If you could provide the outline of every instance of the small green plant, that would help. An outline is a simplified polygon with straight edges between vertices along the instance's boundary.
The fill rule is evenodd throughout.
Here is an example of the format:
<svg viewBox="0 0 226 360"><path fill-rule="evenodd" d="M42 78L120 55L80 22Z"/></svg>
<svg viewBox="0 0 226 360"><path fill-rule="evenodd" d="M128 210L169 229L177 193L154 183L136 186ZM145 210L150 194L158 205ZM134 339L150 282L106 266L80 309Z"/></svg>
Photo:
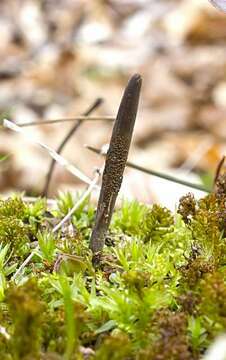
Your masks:
<svg viewBox="0 0 226 360"><path fill-rule="evenodd" d="M9 245L5 245L5 247L0 246L0 300L1 302L4 298L4 294L6 287L6 280L5 276L4 267L6 260L6 256L9 249Z"/></svg>
<svg viewBox="0 0 226 360"><path fill-rule="evenodd" d="M59 282L61 289L63 297L64 304L65 318L66 336L67 338L66 343L65 356L65 360L69 360L71 359L74 352L79 350L78 349L78 339L76 326L75 322L74 307L72 296L72 291L67 277L63 275L59 277Z"/></svg>
<svg viewBox="0 0 226 360"><path fill-rule="evenodd" d="M58 210L56 214L59 214L60 216L64 215L68 215L67 214L74 205L75 200L73 197L72 193L68 192L60 192L58 196L57 203Z"/></svg>
<svg viewBox="0 0 226 360"><path fill-rule="evenodd" d="M77 209L73 214L71 220L72 224L74 225L76 230L82 233L88 239L90 235L94 217L95 213L94 207L90 204L89 197L84 200L84 201ZM53 211L53 215L60 217L65 216L73 207L78 200L81 194L77 193L75 197L69 192L60 192L57 201L57 210Z"/></svg>
<svg viewBox="0 0 226 360"><path fill-rule="evenodd" d="M127 234L131 236L142 236L144 230L141 224L144 220L144 217L148 210L148 207L143 204L141 204L136 201L130 202L126 200L124 200L121 207L119 211L114 214L112 228L117 229L123 233Z"/></svg>
<svg viewBox="0 0 226 360"><path fill-rule="evenodd" d="M190 339L193 349L194 352L196 352L203 347L205 347L206 343L205 345L207 335L206 331L207 331L204 327L204 319L201 317L195 317L191 316L188 320L188 331L190 334Z"/></svg>
<svg viewBox="0 0 226 360"><path fill-rule="evenodd" d="M47 200L39 198L41 199L37 199L34 203L30 204L27 204L25 210L25 218L27 222L31 225L35 233L40 223L43 222L43 218L45 217L45 213L47 209L46 201Z"/></svg>
<svg viewBox="0 0 226 360"><path fill-rule="evenodd" d="M39 231L37 234L37 237L40 251L41 257L46 261L50 263L52 263L56 254L56 242L54 234L46 230L42 232Z"/></svg>
<svg viewBox="0 0 226 360"><path fill-rule="evenodd" d="M0 200L0 216L5 217L14 217L17 219L24 220L25 216L26 208L26 206L20 197L15 196L10 198L9 198L6 200Z"/></svg>

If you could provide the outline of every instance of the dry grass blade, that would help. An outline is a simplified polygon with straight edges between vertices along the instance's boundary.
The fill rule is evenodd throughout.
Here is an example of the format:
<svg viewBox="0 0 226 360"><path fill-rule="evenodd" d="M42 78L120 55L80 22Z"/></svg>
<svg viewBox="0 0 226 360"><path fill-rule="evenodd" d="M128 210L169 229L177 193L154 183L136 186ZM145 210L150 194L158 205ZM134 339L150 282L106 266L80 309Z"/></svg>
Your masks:
<svg viewBox="0 0 226 360"><path fill-rule="evenodd" d="M7 341L10 340L11 336L10 335L7 331L6 328L0 325L0 333Z"/></svg>
<svg viewBox="0 0 226 360"><path fill-rule="evenodd" d="M174 177L169 175L152 170L146 168L134 163L127 161L126 166L150 175L158 177L169 181L183 185L194 189L202 191L208 193L210 192L210 190L200 185L188 182ZM101 155L105 156L106 154L103 153L101 149L97 149L91 146L86 145L86 148L89 150Z"/></svg>
<svg viewBox="0 0 226 360"><path fill-rule="evenodd" d="M73 118L69 118L53 119L38 121L34 121L23 123L24 122L18 123L16 124L21 127L26 127L43 125L47 125L58 124L68 122L82 121L80 122L89 121L114 121L115 119L115 117L109 116L91 116L85 115L83 116L76 116Z"/></svg>
<svg viewBox="0 0 226 360"><path fill-rule="evenodd" d="M214 342L210 347L203 358L203 360L225 360L226 348L226 335L224 334L216 338Z"/></svg>
<svg viewBox="0 0 226 360"><path fill-rule="evenodd" d="M125 90L114 125L109 148L106 158L100 195L98 203L95 224L92 233L90 243L90 247L94 254L95 254L101 251L104 245L105 238L111 219L117 196L121 186L124 171L127 159L137 112L141 85L142 81L140 75L135 74L130 80Z"/></svg>
<svg viewBox="0 0 226 360"><path fill-rule="evenodd" d="M3 126L21 134L30 142L46 150L51 157L62 166L71 173L82 181L90 185L92 181L92 180L83 173L77 168L60 155L54 150L48 146L38 140L32 139L31 138L27 133L14 123L4 118L3 122Z"/></svg>
<svg viewBox="0 0 226 360"><path fill-rule="evenodd" d="M53 233L55 232L62 227L62 225L70 219L73 214L85 200L91 193L97 183L101 173L101 170L97 170L96 173L96 174L92 182L88 188L81 197L78 201L73 207L61 221L54 227L53 232Z"/></svg>
<svg viewBox="0 0 226 360"><path fill-rule="evenodd" d="M56 151L59 155L62 152L65 146L70 139L75 133L81 125L82 123L82 121L78 121L75 125L74 124L65 137L59 145ZM55 159L52 159L49 169L48 174L47 172L46 180L42 194L42 196L48 197L48 192L49 186L54 169L56 163ZM92 113L95 109L101 105L103 101L103 99L99 98L95 100L95 101L84 114L86 116L87 116Z"/></svg>
<svg viewBox="0 0 226 360"><path fill-rule="evenodd" d="M187 174L189 174L195 167L199 162L207 153L213 146L215 141L211 138L207 138L201 142L200 143L197 147L190 155L179 168L181 170Z"/></svg>
<svg viewBox="0 0 226 360"><path fill-rule="evenodd" d="M226 1L224 0L209 0L213 6L214 6L218 9L224 12L226 12Z"/></svg>
<svg viewBox="0 0 226 360"><path fill-rule="evenodd" d="M216 172L215 173L214 182L214 186L215 188L218 179L220 175L220 174L225 162L225 157L224 155L217 166Z"/></svg>

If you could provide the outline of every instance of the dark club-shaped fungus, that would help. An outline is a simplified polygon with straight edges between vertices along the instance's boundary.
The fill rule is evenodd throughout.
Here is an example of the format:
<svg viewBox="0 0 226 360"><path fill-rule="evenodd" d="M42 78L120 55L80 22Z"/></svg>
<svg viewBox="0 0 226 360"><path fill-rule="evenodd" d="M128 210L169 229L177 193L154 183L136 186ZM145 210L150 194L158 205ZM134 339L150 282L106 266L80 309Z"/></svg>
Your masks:
<svg viewBox="0 0 226 360"><path fill-rule="evenodd" d="M124 92L113 129L108 152L107 153L100 194L97 209L95 223L92 233L90 243L90 247L94 254L95 254L101 251L104 245L106 233L107 233L113 212L117 196L120 189L126 164L136 117L142 80L140 75L135 74L130 80Z"/></svg>

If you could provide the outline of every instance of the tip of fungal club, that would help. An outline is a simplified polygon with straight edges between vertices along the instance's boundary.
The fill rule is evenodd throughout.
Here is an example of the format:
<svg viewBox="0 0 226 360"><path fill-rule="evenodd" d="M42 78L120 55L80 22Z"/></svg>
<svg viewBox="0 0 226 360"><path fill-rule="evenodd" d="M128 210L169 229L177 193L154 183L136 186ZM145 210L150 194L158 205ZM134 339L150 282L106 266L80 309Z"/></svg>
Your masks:
<svg viewBox="0 0 226 360"><path fill-rule="evenodd" d="M140 74L137 73L135 74L130 78L129 82L142 82L142 78Z"/></svg>

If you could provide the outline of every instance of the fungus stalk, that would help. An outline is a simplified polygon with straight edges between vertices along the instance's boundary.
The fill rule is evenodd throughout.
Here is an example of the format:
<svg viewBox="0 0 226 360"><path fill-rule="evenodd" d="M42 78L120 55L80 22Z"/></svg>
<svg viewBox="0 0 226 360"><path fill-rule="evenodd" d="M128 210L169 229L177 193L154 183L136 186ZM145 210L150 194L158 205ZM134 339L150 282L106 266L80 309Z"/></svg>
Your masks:
<svg viewBox="0 0 226 360"><path fill-rule="evenodd" d="M130 80L124 92L120 105L113 129L108 152L107 153L100 194L97 209L95 223L91 236L90 247L94 254L95 254L101 251L104 245L105 237L109 227L118 193L120 189L123 178L123 175L127 160L132 137L138 106L140 92L142 80L140 75L135 74Z"/></svg>

